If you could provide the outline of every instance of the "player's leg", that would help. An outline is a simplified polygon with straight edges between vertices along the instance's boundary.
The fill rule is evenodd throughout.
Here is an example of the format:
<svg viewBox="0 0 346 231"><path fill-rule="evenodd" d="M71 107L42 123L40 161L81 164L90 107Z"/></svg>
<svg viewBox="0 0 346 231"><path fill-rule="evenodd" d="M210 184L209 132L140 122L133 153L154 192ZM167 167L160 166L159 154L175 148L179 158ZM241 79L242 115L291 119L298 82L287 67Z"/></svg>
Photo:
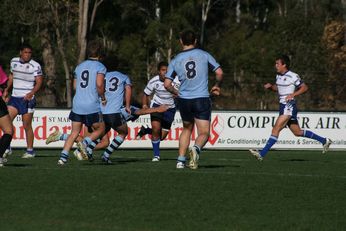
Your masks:
<svg viewBox="0 0 346 231"><path fill-rule="evenodd" d="M31 158L35 156L34 149L33 150L34 138L34 134L32 126L33 113L26 113L22 115L23 126L25 131L26 137L27 149L22 158Z"/></svg>
<svg viewBox="0 0 346 231"><path fill-rule="evenodd" d="M183 121L183 129L181 134L179 138L179 151L178 149L179 155L177 161L177 168L184 168L186 160L185 154L190 144L190 139L194 125L194 123L192 122L187 121Z"/></svg>
<svg viewBox="0 0 346 231"><path fill-rule="evenodd" d="M299 136L308 138L316 140L320 142L323 146L323 151L321 152L325 153L329 150L329 146L333 143L332 142L330 139L323 137L320 136L309 130L302 130L299 125L298 123L291 123L289 127L292 132L295 136Z"/></svg>
<svg viewBox="0 0 346 231"><path fill-rule="evenodd" d="M7 105L7 107L8 113L10 117L11 125L13 128L13 121L16 117L18 114L18 110L15 106L9 105ZM4 156L5 158L12 154L11 146L9 145L10 146L6 147L6 152L5 150ZM10 103L12 98L12 96L9 102Z"/></svg>
<svg viewBox="0 0 346 231"><path fill-rule="evenodd" d="M70 134L64 144L63 149L61 152L60 159L59 157L58 164L61 165L62 165L66 163L69 157L69 152L75 141L79 135L80 132L82 128L82 122L76 121L72 121L71 123L72 129Z"/></svg>
<svg viewBox="0 0 346 231"><path fill-rule="evenodd" d="M8 146L9 148L12 139L13 133L13 127L11 119L8 113L7 107L5 102L1 99L0 100L0 127L3 133L2 137L0 139L0 166L1 168L3 166L3 162L6 162L6 159L3 159L3 156L7 148Z"/></svg>
<svg viewBox="0 0 346 231"><path fill-rule="evenodd" d="M277 142L280 132L286 125L289 120L290 120L291 116L289 115L279 115L279 116L276 121L273 128L272 129L272 133L263 149L259 152L260 156L260 158L259 159L264 157L269 151L273 145Z"/></svg>
<svg viewBox="0 0 346 231"><path fill-rule="evenodd" d="M152 161L159 161L160 159L160 153L161 129L161 122L160 118L155 117L155 118L152 117L151 125L152 129L152 134L151 141L153 149L153 157Z"/></svg>

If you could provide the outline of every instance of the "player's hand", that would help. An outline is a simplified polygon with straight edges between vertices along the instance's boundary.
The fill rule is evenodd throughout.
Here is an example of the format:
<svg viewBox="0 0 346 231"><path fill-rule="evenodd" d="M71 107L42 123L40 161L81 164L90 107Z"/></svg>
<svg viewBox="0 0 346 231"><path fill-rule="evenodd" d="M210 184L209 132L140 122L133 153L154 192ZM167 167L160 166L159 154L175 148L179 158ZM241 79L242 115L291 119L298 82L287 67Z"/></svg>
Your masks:
<svg viewBox="0 0 346 231"><path fill-rule="evenodd" d="M293 100L294 100L294 96L295 95L292 94L288 95L285 99L287 102Z"/></svg>
<svg viewBox="0 0 346 231"><path fill-rule="evenodd" d="M221 91L220 87L214 86L213 86L210 91L211 94L215 96L219 96L221 92Z"/></svg>
<svg viewBox="0 0 346 231"><path fill-rule="evenodd" d="M125 110L130 114L131 114L131 110L130 107L126 107Z"/></svg>
<svg viewBox="0 0 346 231"><path fill-rule="evenodd" d="M107 99L106 98L102 99L101 97L101 103L104 107L107 103Z"/></svg>
<svg viewBox="0 0 346 231"><path fill-rule="evenodd" d="M265 89L267 89L271 90L273 85L270 83L266 83L264 86Z"/></svg>
<svg viewBox="0 0 346 231"><path fill-rule="evenodd" d="M148 105L143 105L142 108L144 109L148 109L149 108Z"/></svg>
<svg viewBox="0 0 346 231"><path fill-rule="evenodd" d="M157 112L160 113L167 111L169 109L169 105L163 104L164 105L159 105L161 106L157 107Z"/></svg>
<svg viewBox="0 0 346 231"><path fill-rule="evenodd" d="M27 100L28 101L32 99L34 95L32 92L27 93L24 97L24 100Z"/></svg>

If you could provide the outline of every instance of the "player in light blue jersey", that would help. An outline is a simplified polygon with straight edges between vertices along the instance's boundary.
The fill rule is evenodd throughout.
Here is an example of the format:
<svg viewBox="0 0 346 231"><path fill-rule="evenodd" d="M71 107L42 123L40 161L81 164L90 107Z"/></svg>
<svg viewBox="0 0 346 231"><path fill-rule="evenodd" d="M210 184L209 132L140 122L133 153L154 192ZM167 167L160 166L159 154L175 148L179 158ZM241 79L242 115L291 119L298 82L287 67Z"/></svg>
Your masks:
<svg viewBox="0 0 346 231"><path fill-rule="evenodd" d="M197 42L195 32L188 30L181 33L180 40L183 50L173 59L169 65L164 85L167 90L174 94L178 95L177 103L183 122L183 130L179 139L179 155L176 168L184 168L186 159L185 154L190 143L190 139L195 123L197 128L197 137L194 145L189 150L190 159L189 166L192 169L197 169L199 157L201 150L208 140L209 136L211 113L211 105L210 94L208 88L208 75L209 71L215 72L216 78L216 82L210 91L212 95L220 95L220 86L223 76L223 72L220 66L208 52L195 47ZM178 92L172 85L172 81L177 75L180 82L180 87Z"/></svg>
<svg viewBox="0 0 346 231"><path fill-rule="evenodd" d="M102 160L106 163L111 164L110 157L111 153L119 147L123 142L128 133L128 129L126 121L121 113L121 109L125 100L125 111L131 113L130 105L131 101L132 91L132 85L129 77L121 72L115 71L116 67L116 61L109 56L104 62L108 70L105 77L105 96L107 100L107 105L101 105L101 109L103 117L105 124L105 135L113 128L118 134L111 142L107 148L102 156ZM93 160L92 155L92 151L95 147L100 141L99 139L88 145L87 151L89 160Z"/></svg>
<svg viewBox="0 0 346 231"><path fill-rule="evenodd" d="M58 165L64 165L67 161L69 156L69 152L74 142L77 138L84 124L89 127L93 127L93 132L88 136L84 137L83 141L77 144L85 156L86 154L86 147L93 141L104 135L105 127L101 113L100 102L105 106L107 102L104 93L105 90L104 85L104 81L106 70L105 66L98 60L101 54L101 44L95 41L93 41L88 44L88 59L84 61L76 67L75 72L74 87L76 91L73 100L73 105L69 117L72 122L72 130L70 135L65 142L62 152L58 161Z"/></svg>
<svg viewBox="0 0 346 231"><path fill-rule="evenodd" d="M250 149L251 154L255 156L258 160L262 161L264 156L266 155L271 148L277 141L280 133L283 128L287 126L295 136L300 136L310 138L318 141L322 143L323 147L323 153L327 152L332 142L330 139L322 137L308 130L302 130L298 124L297 115L297 107L295 98L300 95L304 93L308 90L308 86L302 81L298 75L290 70L290 58L286 55L280 55L276 60L275 65L277 73L276 78L276 84L266 83L264 86L265 88L279 93L279 116L276 121L272 131L271 135L263 149L259 151L257 150Z"/></svg>

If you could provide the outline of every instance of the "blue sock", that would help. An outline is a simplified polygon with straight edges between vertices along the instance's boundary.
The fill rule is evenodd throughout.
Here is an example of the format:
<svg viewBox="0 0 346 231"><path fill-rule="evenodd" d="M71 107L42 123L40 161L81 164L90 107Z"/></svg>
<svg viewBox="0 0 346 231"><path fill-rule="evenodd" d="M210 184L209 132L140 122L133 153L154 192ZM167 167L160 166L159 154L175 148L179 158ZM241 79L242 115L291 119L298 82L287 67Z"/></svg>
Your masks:
<svg viewBox="0 0 346 231"><path fill-rule="evenodd" d="M27 149L26 152L31 155L34 155L34 150L32 149Z"/></svg>
<svg viewBox="0 0 346 231"><path fill-rule="evenodd" d="M326 138L321 137L314 133L308 130L304 130L303 132L303 136L309 138L316 140L322 143L323 144L327 143L326 142Z"/></svg>
<svg viewBox="0 0 346 231"><path fill-rule="evenodd" d="M66 141L69 135L70 134L63 133L59 138L60 140L65 141Z"/></svg>
<svg viewBox="0 0 346 231"><path fill-rule="evenodd" d="M92 153L94 148L96 147L98 143L100 143L101 140L99 139L95 140L97 141L93 141L88 145L87 150L88 153Z"/></svg>
<svg viewBox="0 0 346 231"><path fill-rule="evenodd" d="M109 158L112 152L116 149L122 144L124 140L120 136L116 136L112 141L103 154L104 157Z"/></svg>
<svg viewBox="0 0 346 231"><path fill-rule="evenodd" d="M271 148L277 141L278 137L271 135L264 148L260 151L260 154L263 158Z"/></svg>
<svg viewBox="0 0 346 231"><path fill-rule="evenodd" d="M185 163L186 161L186 157L184 156L178 156L177 162L180 162Z"/></svg>
<svg viewBox="0 0 346 231"><path fill-rule="evenodd" d="M82 142L87 146L92 142L91 138L89 137L85 137Z"/></svg>
<svg viewBox="0 0 346 231"><path fill-rule="evenodd" d="M64 150L62 150L60 157L60 158L63 162L67 162L69 156L68 151Z"/></svg>
<svg viewBox="0 0 346 231"><path fill-rule="evenodd" d="M154 155L155 156L160 156L160 139L156 140L152 140L152 144Z"/></svg>

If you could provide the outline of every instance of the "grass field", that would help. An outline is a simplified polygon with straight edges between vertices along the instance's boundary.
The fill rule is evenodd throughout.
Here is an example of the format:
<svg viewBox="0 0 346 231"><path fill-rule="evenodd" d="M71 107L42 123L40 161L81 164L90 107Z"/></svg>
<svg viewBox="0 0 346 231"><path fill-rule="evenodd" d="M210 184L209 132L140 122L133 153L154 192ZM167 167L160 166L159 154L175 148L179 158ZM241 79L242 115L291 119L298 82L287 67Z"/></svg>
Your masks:
<svg viewBox="0 0 346 231"><path fill-rule="evenodd" d="M176 150L162 150L162 162L151 163L151 150L119 150L112 157L113 165L105 166L97 159L92 163L71 158L67 166L56 166L59 150L37 150L37 158L28 160L19 158L22 151L16 150L5 167L0 169L1 200L0 209L0 230L94 230L161 230L309 230L346 230L346 152L329 152L326 156L317 151L271 151L263 162L259 163L245 151L203 151L199 170L184 169L180 170L175 169Z"/></svg>

